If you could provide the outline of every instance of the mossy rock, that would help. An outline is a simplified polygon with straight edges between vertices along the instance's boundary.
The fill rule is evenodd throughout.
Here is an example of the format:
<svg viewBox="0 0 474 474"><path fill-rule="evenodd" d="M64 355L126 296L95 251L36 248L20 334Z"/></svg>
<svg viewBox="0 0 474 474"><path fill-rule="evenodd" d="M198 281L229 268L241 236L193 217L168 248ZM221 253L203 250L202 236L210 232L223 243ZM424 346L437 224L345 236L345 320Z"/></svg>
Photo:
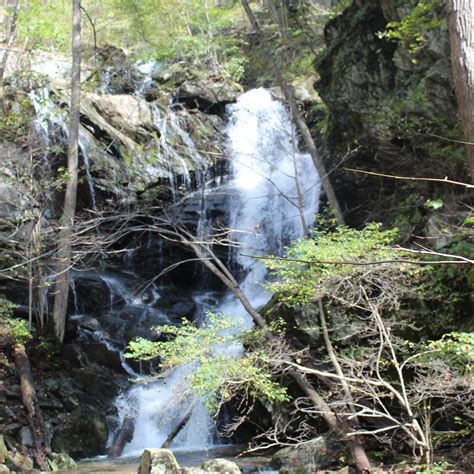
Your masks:
<svg viewBox="0 0 474 474"><path fill-rule="evenodd" d="M202 464L201 469L206 472L216 473L231 474L240 474L241 471L237 464L233 462L223 458L218 458L206 461Z"/></svg>
<svg viewBox="0 0 474 474"><path fill-rule="evenodd" d="M52 447L55 452L60 453L67 453L74 459L78 459L96 456L105 452L108 435L108 430L106 422L103 416L91 407L84 406L73 411L66 420L54 433L52 440Z"/></svg>
<svg viewBox="0 0 474 474"><path fill-rule="evenodd" d="M56 472L72 470L78 468L75 462L70 456L65 453L52 453L47 457L47 462L50 472Z"/></svg>
<svg viewBox="0 0 474 474"><path fill-rule="evenodd" d="M169 449L146 449L142 454L138 470L138 474L176 474L179 472L180 468L174 455Z"/></svg>

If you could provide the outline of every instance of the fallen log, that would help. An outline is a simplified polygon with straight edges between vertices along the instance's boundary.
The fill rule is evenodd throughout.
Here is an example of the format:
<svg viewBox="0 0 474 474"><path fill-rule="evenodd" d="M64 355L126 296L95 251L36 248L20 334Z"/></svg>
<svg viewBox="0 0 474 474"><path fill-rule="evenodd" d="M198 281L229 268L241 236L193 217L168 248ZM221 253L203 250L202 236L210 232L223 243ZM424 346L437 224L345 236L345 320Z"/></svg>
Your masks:
<svg viewBox="0 0 474 474"><path fill-rule="evenodd" d="M124 419L122 424L120 428L116 433L107 454L109 459L114 459L119 457L122 455L125 445L132 440L134 432L135 424L135 420L131 417L126 416Z"/></svg>
<svg viewBox="0 0 474 474"><path fill-rule="evenodd" d="M44 421L41 410L38 403L29 361L25 348L22 344L15 344L12 351L17 373L19 377L23 404L27 413L27 417L33 440L35 461L42 470L48 470L46 460L46 456L51 453L51 450Z"/></svg>
<svg viewBox="0 0 474 474"><path fill-rule="evenodd" d="M185 414L180 421L176 426L171 432L164 443L162 444L161 448L163 449L167 449L175 438L185 426L189 420L192 414L193 410L195 406L195 403L193 403L186 412Z"/></svg>

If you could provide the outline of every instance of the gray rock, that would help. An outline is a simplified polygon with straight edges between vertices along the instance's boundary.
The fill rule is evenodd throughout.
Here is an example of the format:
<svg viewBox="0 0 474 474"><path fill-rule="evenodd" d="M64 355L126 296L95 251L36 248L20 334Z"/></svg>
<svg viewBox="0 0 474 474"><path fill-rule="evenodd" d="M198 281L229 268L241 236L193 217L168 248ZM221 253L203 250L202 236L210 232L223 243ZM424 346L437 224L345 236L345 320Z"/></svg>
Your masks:
<svg viewBox="0 0 474 474"><path fill-rule="evenodd" d="M11 472L9 468L5 465L4 464L0 464L0 474L10 474Z"/></svg>
<svg viewBox="0 0 474 474"><path fill-rule="evenodd" d="M14 451L8 453L7 458L5 464L12 470L23 472L33 470L34 463L32 459L28 456L22 453L18 452L12 452Z"/></svg>
<svg viewBox="0 0 474 474"><path fill-rule="evenodd" d="M464 220L468 217L468 213L459 212L454 213L450 210L440 210L433 214L428 220L424 230L426 238L429 239L430 244L435 250L439 250L452 244L459 228L462 224Z"/></svg>
<svg viewBox="0 0 474 474"><path fill-rule="evenodd" d="M137 150L140 142L146 141L150 139L150 133L158 131L154 125L152 112L149 104L143 99L130 95L109 95L87 94L82 98L81 108L81 112L96 126L130 150Z"/></svg>
<svg viewBox="0 0 474 474"><path fill-rule="evenodd" d="M281 473L290 473L311 474L322 468L330 466L336 459L329 454L327 448L325 440L322 436L309 441L295 446L283 448L273 455L272 460L272 467L280 470Z"/></svg>
<svg viewBox="0 0 474 474"><path fill-rule="evenodd" d="M20 430L20 434L21 444L22 446L31 447L33 446L33 439L31 431L29 427L27 426L23 426Z"/></svg>
<svg viewBox="0 0 474 474"><path fill-rule="evenodd" d="M4 438L3 434L0 434L0 464L2 464L5 460L7 458L8 450L5 444Z"/></svg>
<svg viewBox="0 0 474 474"><path fill-rule="evenodd" d="M174 99L176 103L184 104L188 108L196 108L202 111L212 113L225 111L222 106L236 101L239 89L233 87L226 82L218 81L215 82L203 80L197 81L185 81L177 90L174 95ZM214 110L217 106L219 110Z"/></svg>
<svg viewBox="0 0 474 474"><path fill-rule="evenodd" d="M65 453L51 453L47 458L47 464L50 471L54 472L71 470L76 468L77 466L74 460L70 456Z"/></svg>
<svg viewBox="0 0 474 474"><path fill-rule="evenodd" d="M206 472L218 473L223 474L240 474L241 471L237 464L233 462L223 458L218 458L206 461L201 465L201 469Z"/></svg>
<svg viewBox="0 0 474 474"><path fill-rule="evenodd" d="M167 449L146 449L142 454L138 470L138 474L178 474L180 469L177 461L173 453Z"/></svg>
<svg viewBox="0 0 474 474"><path fill-rule="evenodd" d="M104 417L96 410L91 407L85 406L73 411L62 425L54 432L51 444L54 451L60 453L68 453L72 458L77 459L96 456L104 453L108 437L108 428Z"/></svg>

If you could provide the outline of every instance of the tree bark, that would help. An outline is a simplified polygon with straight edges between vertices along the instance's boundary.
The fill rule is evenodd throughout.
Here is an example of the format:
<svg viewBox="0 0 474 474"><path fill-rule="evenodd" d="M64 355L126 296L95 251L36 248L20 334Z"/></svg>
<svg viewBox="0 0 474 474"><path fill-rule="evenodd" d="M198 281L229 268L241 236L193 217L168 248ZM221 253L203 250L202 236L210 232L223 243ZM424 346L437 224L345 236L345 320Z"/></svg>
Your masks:
<svg viewBox="0 0 474 474"><path fill-rule="evenodd" d="M20 344L16 344L13 349L13 355L17 372L20 380L20 384L23 403L26 409L29 426L32 434L34 446L34 457L39 467L43 470L48 470L45 457L46 455L51 453L43 417L37 399L33 379L29 362L24 346Z"/></svg>
<svg viewBox="0 0 474 474"><path fill-rule="evenodd" d="M166 440L162 445L161 448L164 449L168 449L171 443L186 425L190 418L192 414L195 404L193 403L179 422L169 435Z"/></svg>
<svg viewBox="0 0 474 474"><path fill-rule="evenodd" d="M134 432L135 425L135 421L133 417L126 416L121 426L115 435L107 454L109 459L114 459L120 457L122 454L125 446L128 442L132 440Z"/></svg>
<svg viewBox="0 0 474 474"><path fill-rule="evenodd" d="M80 108L80 86L81 64L81 0L72 0L73 8L72 53L71 97L70 114L69 146L68 151L68 180L66 188L62 218L62 226L59 237L58 258L56 269L56 279L53 316L56 336L61 343L64 338L65 327L69 289L69 269L71 262L71 234L74 223L77 197L78 175L78 151Z"/></svg>
<svg viewBox="0 0 474 474"><path fill-rule="evenodd" d="M455 91L466 144L466 150L469 162L470 181L474 183L474 0L448 0L448 16L451 57Z"/></svg>
<svg viewBox="0 0 474 474"><path fill-rule="evenodd" d="M266 39L254 14L247 0L241 0L242 5L253 28L258 35L264 45L264 49L270 64L273 69L276 79L290 108L290 112L294 122L299 130L321 180L322 185L328 199L329 204L332 208L339 225L345 225L345 222L342 211L324 165L310 131L303 117L299 111L294 95L292 86L285 81L282 73L272 53L270 44Z"/></svg>
<svg viewBox="0 0 474 474"><path fill-rule="evenodd" d="M10 51L12 49L16 32L16 26L20 5L20 0L16 0L10 24L8 35L7 44L0 65L0 85L2 83L7 64Z"/></svg>

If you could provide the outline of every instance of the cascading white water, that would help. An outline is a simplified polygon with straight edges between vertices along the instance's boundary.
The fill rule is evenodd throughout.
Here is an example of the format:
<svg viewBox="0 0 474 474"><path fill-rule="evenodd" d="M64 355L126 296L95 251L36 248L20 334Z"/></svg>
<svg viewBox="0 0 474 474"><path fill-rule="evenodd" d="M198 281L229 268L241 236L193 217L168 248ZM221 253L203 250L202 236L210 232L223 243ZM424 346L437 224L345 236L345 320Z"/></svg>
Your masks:
<svg viewBox="0 0 474 474"><path fill-rule="evenodd" d="M66 112L58 108L58 104L52 99L50 92L48 88L41 88L30 92L30 98L35 110L35 116L34 125L39 137L43 141L44 157L47 165L49 166L47 159L53 144L60 145L64 148L66 148L69 135L69 129ZM89 158L90 142L90 135L88 131L80 126L79 139L79 146L83 160L87 182L90 194L92 209L96 211L96 197L95 188L91 172L91 167ZM54 142L53 138L57 139Z"/></svg>
<svg viewBox="0 0 474 474"><path fill-rule="evenodd" d="M262 285L266 272L265 267L250 256L272 253L282 254L287 243L303 235L303 214L306 225L311 225L318 207L320 183L309 156L297 151L295 131L284 106L263 89L257 89L242 95L235 105L229 107L230 120L227 128L228 146L232 161L233 181L227 185L233 197L229 203L229 225L233 230L233 238L242 245L235 257L245 274L241 287L254 306L258 307L268 301L269 295ZM201 401L185 395L187 384L186 377L193 368L192 364L178 368L165 382L154 382L147 385L138 385L119 399L117 405L122 418L133 415L136 421L133 439L125 448L124 457L139 454L147 447L160 447L188 410L195 404L191 418L172 444L173 449L193 450L209 447L212 439L212 421ZM243 326L251 326L252 322L237 300L229 294L214 310L243 320ZM229 347L218 352L238 357L240 347ZM206 299L197 297L196 301L202 304Z"/></svg>

